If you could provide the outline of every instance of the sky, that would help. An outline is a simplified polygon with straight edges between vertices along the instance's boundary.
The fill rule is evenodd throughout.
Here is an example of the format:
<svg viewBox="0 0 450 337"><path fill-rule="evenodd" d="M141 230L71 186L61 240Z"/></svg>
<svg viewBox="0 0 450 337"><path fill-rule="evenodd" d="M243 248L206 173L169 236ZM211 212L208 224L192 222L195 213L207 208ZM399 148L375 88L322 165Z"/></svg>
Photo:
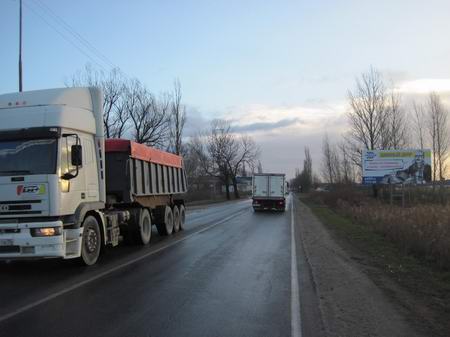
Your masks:
<svg viewBox="0 0 450 337"><path fill-rule="evenodd" d="M252 136L261 148L261 161L265 171L285 172L292 177L296 167L302 167L304 146L310 147L315 169L319 171L322 139L325 133L337 140L346 131L347 91L354 87L356 77L373 66L406 97L421 96L432 90L450 98L450 19L450 0L309 0L285 1L221 0L210 1L90 0L24 0L23 54L24 70L24 90L60 87L75 73L88 63L106 71L119 66L129 77L137 77L155 93L169 90L175 78L181 81L184 102L188 108L187 135L207 127L210 120L217 118L231 119L237 131ZM0 93L17 91L18 19L18 0L0 0L0 7ZM68 28L89 43L81 43L63 27Z"/></svg>

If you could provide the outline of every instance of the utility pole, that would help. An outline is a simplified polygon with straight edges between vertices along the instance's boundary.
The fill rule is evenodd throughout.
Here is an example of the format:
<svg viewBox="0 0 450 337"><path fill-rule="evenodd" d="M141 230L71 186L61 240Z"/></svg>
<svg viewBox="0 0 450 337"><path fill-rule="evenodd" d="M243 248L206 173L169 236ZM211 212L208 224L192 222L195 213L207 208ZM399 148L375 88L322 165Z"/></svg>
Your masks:
<svg viewBox="0 0 450 337"><path fill-rule="evenodd" d="M20 5L19 24L19 92L22 92L23 87L22 84L22 0L20 0Z"/></svg>

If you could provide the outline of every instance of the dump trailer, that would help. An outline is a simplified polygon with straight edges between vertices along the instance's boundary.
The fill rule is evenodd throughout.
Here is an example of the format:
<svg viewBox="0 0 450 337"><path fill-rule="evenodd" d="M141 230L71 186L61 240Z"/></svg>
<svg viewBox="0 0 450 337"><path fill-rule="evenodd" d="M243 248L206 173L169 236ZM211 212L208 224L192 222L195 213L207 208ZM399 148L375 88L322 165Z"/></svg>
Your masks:
<svg viewBox="0 0 450 337"><path fill-rule="evenodd" d="M169 235L183 229L185 220L185 207L182 195L188 190L182 157L123 139L105 139L103 127L102 92L95 88L64 88L15 93L0 95L0 260L50 258L77 259L85 265L95 264L105 246L117 246L121 241L144 245L150 242L153 224L160 235Z"/></svg>
<svg viewBox="0 0 450 337"><path fill-rule="evenodd" d="M284 211L286 206L285 191L286 187L284 174L270 173L262 173L254 175L252 179L253 187L253 197L252 195L253 202L252 204L255 211L266 210Z"/></svg>

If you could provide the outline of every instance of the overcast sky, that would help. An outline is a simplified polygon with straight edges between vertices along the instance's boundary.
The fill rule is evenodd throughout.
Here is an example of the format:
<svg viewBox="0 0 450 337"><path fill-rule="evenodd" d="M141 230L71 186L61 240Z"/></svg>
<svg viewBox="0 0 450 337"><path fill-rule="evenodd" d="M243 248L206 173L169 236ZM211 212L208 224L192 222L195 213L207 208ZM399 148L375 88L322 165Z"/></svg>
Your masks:
<svg viewBox="0 0 450 337"><path fill-rule="evenodd" d="M181 80L184 101L189 107L188 132L192 133L207 125L212 118L231 118L238 131L252 135L261 146L263 167L266 171L287 172L291 177L295 169L302 166L304 146L310 146L316 169L320 160L321 139L326 131L332 138L338 138L346 129L347 90L353 87L356 76L374 66L406 96L423 94L430 90L438 91L445 97L450 96L450 0L366 0L255 1L237 0L194 1L36 0L24 0L24 90L64 86L64 81L88 62L106 70L118 65L129 76L140 78L153 92L161 92L170 88L175 77ZM17 91L18 0L0 0L0 7L0 93ZM81 43L64 29L64 25L91 44Z"/></svg>

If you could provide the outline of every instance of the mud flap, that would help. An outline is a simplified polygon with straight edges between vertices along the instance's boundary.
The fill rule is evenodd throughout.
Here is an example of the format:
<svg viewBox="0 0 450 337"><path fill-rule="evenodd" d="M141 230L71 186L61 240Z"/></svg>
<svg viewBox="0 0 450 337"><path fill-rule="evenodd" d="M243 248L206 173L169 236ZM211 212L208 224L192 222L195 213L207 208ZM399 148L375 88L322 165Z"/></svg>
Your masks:
<svg viewBox="0 0 450 337"><path fill-rule="evenodd" d="M81 251L83 231L83 227L79 227L81 228L71 229L65 229L64 232L65 252L64 259L66 259L77 258L81 256Z"/></svg>

